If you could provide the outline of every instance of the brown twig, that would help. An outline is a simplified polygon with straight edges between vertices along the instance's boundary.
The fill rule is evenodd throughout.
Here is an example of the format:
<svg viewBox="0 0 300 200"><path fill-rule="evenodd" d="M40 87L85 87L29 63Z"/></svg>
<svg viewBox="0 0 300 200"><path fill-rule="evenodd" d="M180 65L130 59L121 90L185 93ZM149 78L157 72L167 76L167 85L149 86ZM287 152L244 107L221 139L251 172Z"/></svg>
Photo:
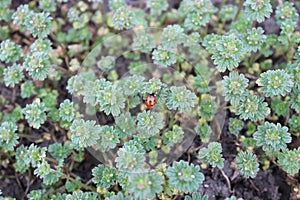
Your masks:
<svg viewBox="0 0 300 200"><path fill-rule="evenodd" d="M232 188L231 190L231 185L230 181L228 177L222 169L220 169L221 172L227 183L228 188L231 194L233 193Z"/></svg>

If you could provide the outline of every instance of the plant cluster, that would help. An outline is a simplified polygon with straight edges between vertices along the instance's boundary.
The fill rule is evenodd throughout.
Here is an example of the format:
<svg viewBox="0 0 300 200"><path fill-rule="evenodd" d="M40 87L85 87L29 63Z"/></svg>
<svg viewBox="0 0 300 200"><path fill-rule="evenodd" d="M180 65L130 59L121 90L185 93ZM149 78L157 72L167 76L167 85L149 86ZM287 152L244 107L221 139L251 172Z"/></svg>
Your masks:
<svg viewBox="0 0 300 200"><path fill-rule="evenodd" d="M207 176L214 176L220 172L226 180L230 194L226 199L240 199L231 187L230 180L223 169L227 162L243 179L255 179L261 170L271 168L287 172L289 179L296 180L300 167L300 149L299 145L300 129L300 37L297 21L299 17L299 2L262 0L249 0L216 4L210 0L181 0L177 8L171 1L163 0L135 1L109 0L107 6L103 0L74 1L60 0L38 0L23 4L9 0L1 0L0 5L0 131L1 173L6 178L3 169L13 168L13 176L29 182L22 198L35 199L98 199L115 200L175 199L198 200L211 198L198 190L206 187ZM88 161L88 151L101 161L83 175L79 173ZM271 18L275 20L279 28L278 33L268 33L266 20ZM9 196L5 188L1 188L0 195ZM299 187L292 181L287 181L293 189ZM40 184L38 190L31 187L34 182ZM146 104L150 96L152 100L152 106ZM42 180L37 182L36 176Z"/></svg>

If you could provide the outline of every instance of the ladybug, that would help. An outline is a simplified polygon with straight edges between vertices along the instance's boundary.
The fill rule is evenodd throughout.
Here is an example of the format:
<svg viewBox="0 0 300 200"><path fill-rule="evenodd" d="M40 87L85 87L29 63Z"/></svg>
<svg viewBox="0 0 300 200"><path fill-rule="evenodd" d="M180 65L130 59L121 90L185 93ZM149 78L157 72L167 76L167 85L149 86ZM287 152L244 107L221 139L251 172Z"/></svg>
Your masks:
<svg viewBox="0 0 300 200"><path fill-rule="evenodd" d="M156 103L156 97L152 94L150 94L150 95L146 97L145 103L148 109L153 108Z"/></svg>

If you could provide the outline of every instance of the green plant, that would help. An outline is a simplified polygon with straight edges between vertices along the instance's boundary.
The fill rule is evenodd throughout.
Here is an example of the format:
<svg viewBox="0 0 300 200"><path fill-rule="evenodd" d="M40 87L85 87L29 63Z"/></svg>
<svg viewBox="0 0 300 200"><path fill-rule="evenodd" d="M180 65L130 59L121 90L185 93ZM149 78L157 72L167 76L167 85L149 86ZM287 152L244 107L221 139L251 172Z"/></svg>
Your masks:
<svg viewBox="0 0 300 200"><path fill-rule="evenodd" d="M182 191L186 193L188 192L192 192L196 191L200 183L201 184L204 180L204 175L200 172L199 171L199 166L194 166L194 164L190 164L190 166L187 162L181 161L179 162L173 162L173 163L172 167L168 168L167 172L166 173L169 179L169 182L171 186L175 189Z"/></svg>
<svg viewBox="0 0 300 200"><path fill-rule="evenodd" d="M270 110L266 102L263 102L264 98L262 97L257 96L255 95L249 94L242 100L241 104L236 113L242 119L249 119L253 121L263 120L267 114L268 115L270 112Z"/></svg>
<svg viewBox="0 0 300 200"><path fill-rule="evenodd" d="M255 132L253 136L256 141L256 145L258 146L262 146L263 150L266 151L275 152L279 152L279 150L283 150L286 149L286 144L291 142L291 137L287 127L283 126L283 128L280 123L275 124L273 123L265 122L263 126L258 126L258 130Z"/></svg>
<svg viewBox="0 0 300 200"><path fill-rule="evenodd" d="M208 196L207 195L203 195L203 197L200 193L194 192L190 198L190 196L186 196L185 199L186 200L208 200Z"/></svg>
<svg viewBox="0 0 300 200"><path fill-rule="evenodd" d="M50 67L49 57L44 53L42 52L36 52L31 55L25 57L25 60L23 64L24 67L32 77L33 79L38 80L44 80L48 75L48 74Z"/></svg>
<svg viewBox="0 0 300 200"><path fill-rule="evenodd" d="M203 143L207 143L209 142L212 131L210 126L207 124L200 124L196 126L195 129L196 133L200 136L200 138Z"/></svg>
<svg viewBox="0 0 300 200"><path fill-rule="evenodd" d="M248 177L255 178L257 174L257 173L259 170L259 165L257 161L256 155L252 153L248 152L240 152L236 158L236 165L238 169L239 169L241 173L245 178L250 178Z"/></svg>
<svg viewBox="0 0 300 200"><path fill-rule="evenodd" d="M287 116L289 111L289 106L288 102L283 101L279 98L274 98L271 103L271 107L274 112L279 116L281 115L282 116Z"/></svg>
<svg viewBox="0 0 300 200"><path fill-rule="evenodd" d="M130 10L124 6L119 8L115 11L114 16L112 20L114 27L119 30L125 29L129 29L133 27L136 23L136 18L135 13Z"/></svg>
<svg viewBox="0 0 300 200"><path fill-rule="evenodd" d="M229 129L230 133L235 134L233 135L238 135L241 130L242 130L244 125L243 121L240 120L235 118L230 118L229 121Z"/></svg>
<svg viewBox="0 0 300 200"><path fill-rule="evenodd" d="M73 103L69 101L71 100L66 99L65 101L60 104L59 112L59 116L60 116L62 120L66 121L71 122L74 117L75 114L73 106Z"/></svg>
<svg viewBox="0 0 300 200"><path fill-rule="evenodd" d="M293 115L288 121L289 127L291 132L294 133L299 133L300 131L300 124L299 126L300 122L299 124L300 120L300 116Z"/></svg>
<svg viewBox="0 0 300 200"><path fill-rule="evenodd" d="M219 72L225 72L226 70L227 69L231 71L238 66L239 63L244 52L243 45L242 41L238 38L236 34L232 33L231 34L222 36L222 37L217 39L213 51L212 59L214 60L214 64L217 65L217 68Z"/></svg>
<svg viewBox="0 0 300 200"><path fill-rule="evenodd" d="M223 168L224 164L224 157L223 159L221 152L222 154L222 147L220 143L215 142L211 142L210 144L209 142L207 149L206 147L201 149L199 152L199 157L202 162L210 164L213 167Z"/></svg>
<svg viewBox="0 0 300 200"><path fill-rule="evenodd" d="M300 167L299 157L300 153L300 148L291 150L285 149L279 153L278 159L278 163L282 168L284 170L289 173L293 175L297 173L299 171Z"/></svg>
<svg viewBox="0 0 300 200"><path fill-rule="evenodd" d="M253 28L245 35L244 40L244 46L245 50L251 52L251 51L255 52L261 49L262 45L266 42L266 38L268 38L263 34L264 32L264 30L260 27L258 28Z"/></svg>
<svg viewBox="0 0 300 200"><path fill-rule="evenodd" d="M21 46L16 44L13 42L9 40L5 40L1 42L0 47L0 59L1 61L5 61L5 63L14 62L18 60L22 55L22 51Z"/></svg>
<svg viewBox="0 0 300 200"><path fill-rule="evenodd" d="M36 99L33 103L28 105L23 109L23 113L30 126L37 129L40 128L41 124L42 124L45 122L46 118L47 117L45 111L46 113L47 109L44 103L39 100L41 99Z"/></svg>
<svg viewBox="0 0 300 200"><path fill-rule="evenodd" d="M247 191L250 184L252 188L268 187L264 181L257 184L256 180L272 179L282 172L286 172L284 182L290 188L292 199L299 187L295 181L299 170L300 104L300 36L297 24L299 16L297 1L243 0L237 1L187 0L178 1L156 0L143 1L131 0L92 0L84 1L50 0L22 1L1 0L0 5L0 158L1 167L0 186L0 199L102 199L109 200L158 199L190 199L197 200L213 198L234 199L246 194L238 191ZM274 187L270 185L271 190L258 190L243 197L250 199L278 199L282 190L277 190L275 178ZM245 179L236 184L235 174L227 174L228 162L231 168L238 170ZM275 28L269 29L270 22L278 25L279 29ZM11 188L6 186L16 186L14 193L9 193ZM95 163L91 156L102 164Z"/></svg>
<svg viewBox="0 0 300 200"><path fill-rule="evenodd" d="M135 198L135 199L139 199L154 198L156 194L156 193L160 193L162 190L163 178L161 175L157 174L153 171L149 171L151 172L145 172L134 174L129 175L129 177L128 182L129 180L128 190L131 194L132 193Z"/></svg>
<svg viewBox="0 0 300 200"><path fill-rule="evenodd" d="M167 10L168 8L168 2L165 0L151 0L147 2L147 7L151 9L150 10L151 15L158 16L162 14L162 12Z"/></svg>
<svg viewBox="0 0 300 200"><path fill-rule="evenodd" d="M14 65L5 69L4 70L3 75L4 73L4 81L6 86L13 87L19 83L24 77L23 72L23 68L22 66L18 64L14 64Z"/></svg>
<svg viewBox="0 0 300 200"><path fill-rule="evenodd" d="M223 82L224 90L225 100L230 102L233 106L237 106L238 105L240 101L245 99L246 94L245 92L248 85L249 80L242 74L238 74L238 72L237 71L233 71L228 75L230 76L224 76L223 79L222 84Z"/></svg>
<svg viewBox="0 0 300 200"><path fill-rule="evenodd" d="M161 46L160 46L154 50L152 54L152 59L153 59L155 64L159 64L167 67L168 66L169 66L176 63L176 54L168 50Z"/></svg>
<svg viewBox="0 0 300 200"><path fill-rule="evenodd" d="M261 74L261 78L257 80L258 85L261 86L262 86L261 91L264 92L267 97L272 96L279 95L285 96L287 92L290 92L293 86L293 81L292 81L290 76L283 70L268 70L268 71Z"/></svg>
<svg viewBox="0 0 300 200"><path fill-rule="evenodd" d="M71 139L74 144L81 148L84 147L86 147L94 145L100 137L101 129L99 125L95 125L96 121L90 121L92 120L86 121L85 121L82 119L78 120L74 120L70 128L70 129L72 132L72 134Z"/></svg>
<svg viewBox="0 0 300 200"><path fill-rule="evenodd" d="M110 168L101 164L94 168L93 167L92 173L94 177L93 182L97 184L98 187L104 188L108 188L113 185L114 185L114 183L117 179L117 173L116 169L112 168Z"/></svg>
<svg viewBox="0 0 300 200"><path fill-rule="evenodd" d="M270 0L261 0L257 1L253 0L246 0L244 4L246 8L246 12L250 17L253 20L260 22L264 21L265 18L269 18L272 11L272 6L270 2Z"/></svg>
<svg viewBox="0 0 300 200"><path fill-rule="evenodd" d="M180 113L187 112L191 111L194 106L195 106L197 98L194 93L193 93L187 89L183 86L179 87L172 86L170 89L170 94L168 95L166 104L169 109L174 110L178 109L178 110Z"/></svg>
<svg viewBox="0 0 300 200"><path fill-rule="evenodd" d="M15 145L18 144L18 140L19 136L16 134L14 133L16 132L18 128L16 124L12 122L3 122L0 127L0 148L3 149L10 151L12 151L13 150Z"/></svg>
<svg viewBox="0 0 300 200"><path fill-rule="evenodd" d="M27 98L35 94L36 94L34 85L32 81L30 80L25 82L21 85L21 97L23 98Z"/></svg>

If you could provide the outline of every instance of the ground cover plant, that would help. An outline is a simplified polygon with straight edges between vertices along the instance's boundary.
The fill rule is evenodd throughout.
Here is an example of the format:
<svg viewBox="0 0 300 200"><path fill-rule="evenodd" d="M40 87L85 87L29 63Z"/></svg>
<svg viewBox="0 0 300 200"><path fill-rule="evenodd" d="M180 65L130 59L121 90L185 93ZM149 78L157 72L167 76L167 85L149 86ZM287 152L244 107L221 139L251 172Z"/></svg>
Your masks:
<svg viewBox="0 0 300 200"><path fill-rule="evenodd" d="M300 2L279 0L184 0L180 1L156 0L90 0L86 1L64 0L42 0L22 1L0 0L0 189L0 199L103 199L107 200L128 199L183 199L187 200L218 199L300 199L300 45L299 18Z"/></svg>

